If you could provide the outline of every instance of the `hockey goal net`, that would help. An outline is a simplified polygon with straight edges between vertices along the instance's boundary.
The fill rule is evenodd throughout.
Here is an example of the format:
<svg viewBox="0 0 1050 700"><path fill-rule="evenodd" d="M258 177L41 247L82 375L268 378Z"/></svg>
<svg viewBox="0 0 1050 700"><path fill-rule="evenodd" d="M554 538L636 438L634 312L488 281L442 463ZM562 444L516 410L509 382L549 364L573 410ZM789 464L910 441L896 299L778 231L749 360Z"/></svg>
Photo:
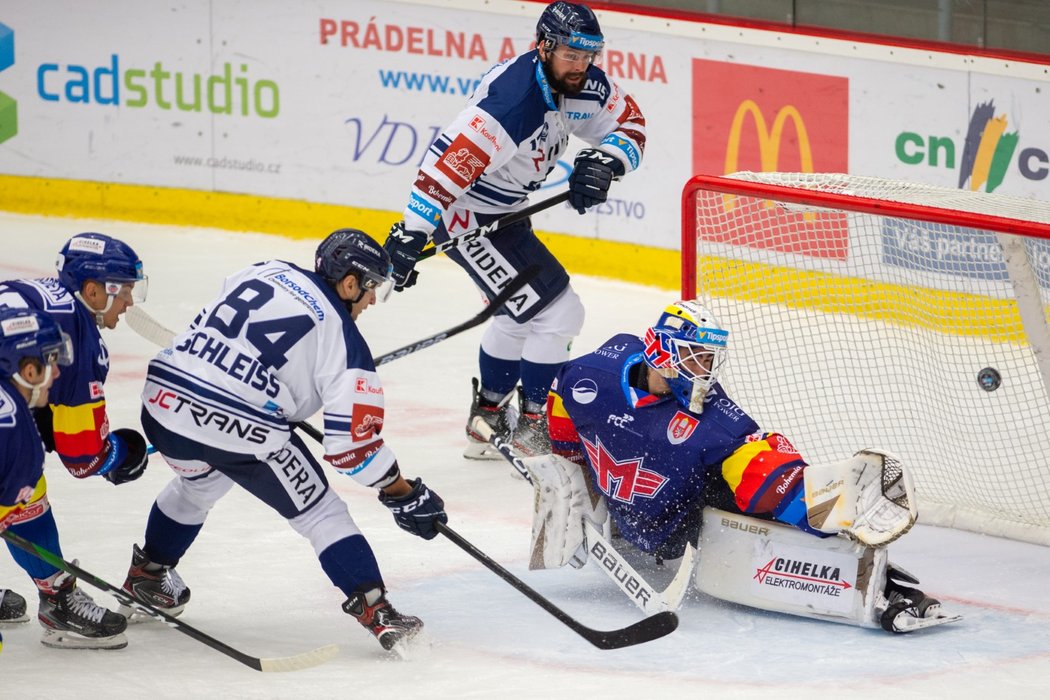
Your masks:
<svg viewBox="0 0 1050 700"><path fill-rule="evenodd" d="M836 461L868 446L896 453L914 471L922 521L1050 545L1050 335L1046 314L1050 264L1050 203L1025 199L850 175L739 172L725 177L696 176L684 187L682 203L682 293L705 301L730 332L730 360L722 384L764 429L783 432L811 463Z"/></svg>

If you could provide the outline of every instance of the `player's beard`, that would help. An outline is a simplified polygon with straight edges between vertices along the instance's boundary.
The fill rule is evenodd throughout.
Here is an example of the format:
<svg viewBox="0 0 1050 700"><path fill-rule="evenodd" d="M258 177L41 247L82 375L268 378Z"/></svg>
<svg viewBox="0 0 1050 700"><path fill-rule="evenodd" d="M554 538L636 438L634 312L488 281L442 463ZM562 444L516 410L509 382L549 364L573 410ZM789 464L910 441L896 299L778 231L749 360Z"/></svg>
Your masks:
<svg viewBox="0 0 1050 700"><path fill-rule="evenodd" d="M551 68L545 62L544 67L544 72L550 85L552 90L567 97L574 97L582 91L586 83L586 71L581 71L569 73L562 78L555 77Z"/></svg>

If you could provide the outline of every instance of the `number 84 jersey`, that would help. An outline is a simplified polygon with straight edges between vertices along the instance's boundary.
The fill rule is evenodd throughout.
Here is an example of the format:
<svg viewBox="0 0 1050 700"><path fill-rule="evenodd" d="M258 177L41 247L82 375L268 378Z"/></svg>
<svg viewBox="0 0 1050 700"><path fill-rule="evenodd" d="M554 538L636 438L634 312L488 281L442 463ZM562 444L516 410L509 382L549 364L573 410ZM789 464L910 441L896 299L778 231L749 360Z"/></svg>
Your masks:
<svg viewBox="0 0 1050 700"><path fill-rule="evenodd" d="M145 410L167 428L205 445L240 454L265 455L280 449L289 439L290 423L306 419L324 407L325 451L336 468L367 484L392 466L395 458L379 436L384 416L383 393L369 348L343 303L329 285L314 273L282 261L268 261L242 270L226 279L220 296L202 310L188 330L176 337L172 347L161 351L149 365L143 396Z"/></svg>

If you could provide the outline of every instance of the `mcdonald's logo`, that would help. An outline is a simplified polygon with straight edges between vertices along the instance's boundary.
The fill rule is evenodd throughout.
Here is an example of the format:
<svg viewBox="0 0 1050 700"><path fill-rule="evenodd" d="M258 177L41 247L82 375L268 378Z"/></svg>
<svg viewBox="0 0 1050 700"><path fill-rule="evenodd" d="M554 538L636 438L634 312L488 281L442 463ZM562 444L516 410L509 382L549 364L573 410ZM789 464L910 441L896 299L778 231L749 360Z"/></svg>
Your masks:
<svg viewBox="0 0 1050 700"><path fill-rule="evenodd" d="M753 122L758 141L761 171L766 172L779 171L779 160L785 124L790 119L795 130L797 140L800 165L799 172L814 172L811 142L804 122L797 108L792 105L783 106L777 111L769 130L762 112L753 99L745 99L738 107L732 121L727 142L724 174L739 171L739 155L742 133L746 118L750 116Z"/></svg>
<svg viewBox="0 0 1050 700"><path fill-rule="evenodd" d="M837 77L706 60L693 59L693 169L695 173L724 174L744 170L795 172L848 172L848 78ZM819 222L810 214L785 211L742 198L727 197L724 202L724 214L734 220L734 225L697 231L702 240L839 260L848 256L848 227L844 216L823 216ZM734 238L733 230L750 232L743 238Z"/></svg>
<svg viewBox="0 0 1050 700"><path fill-rule="evenodd" d="M798 172L848 172L848 78L752 66L716 61L693 59L693 171L699 173L722 174L743 170Z"/></svg>

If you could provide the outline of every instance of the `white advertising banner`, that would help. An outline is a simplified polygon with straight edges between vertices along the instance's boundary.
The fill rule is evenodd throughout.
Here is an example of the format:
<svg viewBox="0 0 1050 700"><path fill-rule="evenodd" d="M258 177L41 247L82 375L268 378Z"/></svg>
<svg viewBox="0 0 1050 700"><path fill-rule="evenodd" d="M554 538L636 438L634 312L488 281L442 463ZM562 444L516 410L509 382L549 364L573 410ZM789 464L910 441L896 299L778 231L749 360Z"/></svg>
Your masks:
<svg viewBox="0 0 1050 700"><path fill-rule="evenodd" d="M6 0L0 8L0 172L5 174L252 194L397 212L403 208L419 162L432 140L461 108L480 76L495 63L529 49L543 3L370 1L182 0L177 3L114 0L101 4L68 1ZM636 100L647 118L648 142L642 168L613 187L609 201L582 218L566 206L536 217L538 229L674 249L679 247L679 198L682 186L694 171L720 174L734 170L841 171L1050 199L1050 91L1045 66L830 39L605 12L598 14L608 41L602 67ZM548 188L564 187L575 148L547 183Z"/></svg>

